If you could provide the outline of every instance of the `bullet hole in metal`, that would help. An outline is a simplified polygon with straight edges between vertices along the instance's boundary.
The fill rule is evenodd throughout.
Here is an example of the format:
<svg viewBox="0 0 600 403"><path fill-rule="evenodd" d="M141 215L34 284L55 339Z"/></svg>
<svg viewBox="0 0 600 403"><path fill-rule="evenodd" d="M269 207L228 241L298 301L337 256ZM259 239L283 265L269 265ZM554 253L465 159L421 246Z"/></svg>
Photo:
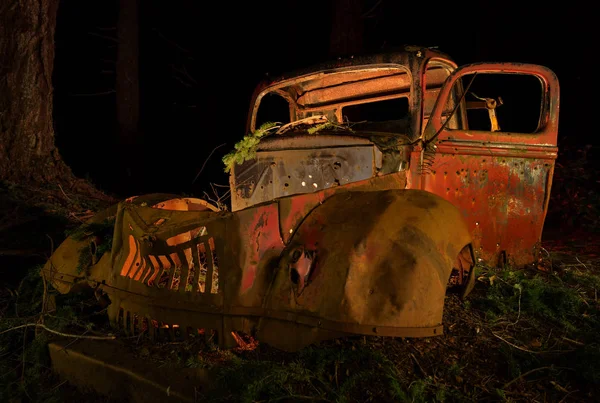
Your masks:
<svg viewBox="0 0 600 403"><path fill-rule="evenodd" d="M295 249L292 254L291 261L294 263L298 261L302 254L302 250L300 249Z"/></svg>
<svg viewBox="0 0 600 403"><path fill-rule="evenodd" d="M291 269L290 274L290 280L293 284L297 285L299 281L300 277L300 276L297 270L295 269Z"/></svg>

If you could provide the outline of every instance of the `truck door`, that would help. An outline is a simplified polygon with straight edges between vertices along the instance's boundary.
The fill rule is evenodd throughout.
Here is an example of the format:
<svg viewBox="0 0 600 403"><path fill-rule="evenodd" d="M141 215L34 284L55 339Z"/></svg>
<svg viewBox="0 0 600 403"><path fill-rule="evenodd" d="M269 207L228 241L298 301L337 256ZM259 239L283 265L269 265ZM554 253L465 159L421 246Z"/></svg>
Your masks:
<svg viewBox="0 0 600 403"><path fill-rule="evenodd" d="M530 263L536 259L547 209L557 151L557 139L559 104L559 86L557 77L550 69L535 65L508 63L467 65L455 70L447 79L430 114L420 142L411 155L409 187L423 189L439 195L450 201L462 211L472 233L476 258L491 264L513 264L518 266ZM476 86L481 82L497 83L490 88L501 93L510 90L513 95L510 99L498 97L503 94L485 94ZM533 83L538 95L537 105L524 104L525 90L531 86L523 83ZM512 109L518 116L510 118L504 115ZM503 84L507 79L513 79L513 84ZM518 124L531 121L530 126ZM448 119L448 109L454 114ZM484 116L472 116L471 111Z"/></svg>

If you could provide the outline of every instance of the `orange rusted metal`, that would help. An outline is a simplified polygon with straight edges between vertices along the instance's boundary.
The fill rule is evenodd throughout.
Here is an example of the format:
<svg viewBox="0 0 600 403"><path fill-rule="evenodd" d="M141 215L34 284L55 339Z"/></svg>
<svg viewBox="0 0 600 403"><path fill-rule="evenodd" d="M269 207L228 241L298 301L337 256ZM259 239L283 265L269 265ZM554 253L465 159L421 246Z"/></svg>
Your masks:
<svg viewBox="0 0 600 403"><path fill-rule="evenodd" d="M424 138L438 136L434 139L437 149L434 161L429 168L429 175L413 175L413 186L441 195L461 210L473 235L476 254L478 258L490 263L508 263L519 266L531 263L537 259L543 226L547 210L557 150L558 115L559 107L559 86L557 76L548 69L537 65L498 63L471 65L455 71L449 79L439 97ZM457 80L472 73L482 74L491 73L531 75L539 79L543 90L540 119L537 130L531 134L525 134L496 131L491 132L444 128L441 118L441 110ZM414 150L413 161L418 158L419 150Z"/></svg>
<svg viewBox="0 0 600 403"><path fill-rule="evenodd" d="M237 332L243 332L282 349L295 350L319 340L351 334L412 337L441 335L444 298L449 281L462 288L465 296L473 287L475 259L526 264L534 261L547 206L557 149L558 83L554 74L544 67L519 64L478 64L458 69L448 56L430 49L409 47L403 52L340 61L258 85L247 120L250 133L256 128L263 100L277 95L287 106L281 129L261 138L252 157L231 169L231 211L220 211L204 201L153 194L129 199L92 219L95 223L114 216L115 226L111 252L94 260L84 275L76 274L78 255L88 241L68 238L53 255L43 271L61 292L68 292L75 283L86 281L110 299L109 314L112 321L133 334L146 333L153 337L195 334L216 335L222 347L236 346ZM540 124L535 134L501 132L495 113L490 113L492 131L470 131L461 78L474 73L520 74L537 77L543 85ZM376 118L362 119L365 112ZM497 105L486 101L490 111Z"/></svg>

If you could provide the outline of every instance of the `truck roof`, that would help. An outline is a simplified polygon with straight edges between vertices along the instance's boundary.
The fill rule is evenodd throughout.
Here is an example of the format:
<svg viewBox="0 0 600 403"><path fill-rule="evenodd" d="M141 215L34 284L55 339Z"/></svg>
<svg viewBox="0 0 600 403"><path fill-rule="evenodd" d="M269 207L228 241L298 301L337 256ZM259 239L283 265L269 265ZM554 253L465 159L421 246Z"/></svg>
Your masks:
<svg viewBox="0 0 600 403"><path fill-rule="evenodd" d="M405 45L401 49L397 49L387 52L381 52L354 56L342 57L311 65L310 66L285 72L263 80L259 86L263 88L275 84L295 78L322 72L329 72L341 69L356 67L366 67L374 65L387 65L392 64L407 65L409 60L414 57L426 59L435 58L445 59L449 61L453 61L449 55L434 48L423 47L410 45Z"/></svg>
<svg viewBox="0 0 600 403"><path fill-rule="evenodd" d="M329 113L335 113L334 109L350 102L356 103L365 98L386 97L393 93L408 92L413 84L413 76L420 67L427 63L428 67L428 83L441 84L456 65L448 55L435 49L413 46L406 46L397 51L337 59L290 72L276 77L264 80L256 88L251 101L247 124L247 132L253 132L256 128L256 115L262 99L267 93L274 93L287 100L294 115L297 111L297 119L322 111L325 105L329 105Z"/></svg>

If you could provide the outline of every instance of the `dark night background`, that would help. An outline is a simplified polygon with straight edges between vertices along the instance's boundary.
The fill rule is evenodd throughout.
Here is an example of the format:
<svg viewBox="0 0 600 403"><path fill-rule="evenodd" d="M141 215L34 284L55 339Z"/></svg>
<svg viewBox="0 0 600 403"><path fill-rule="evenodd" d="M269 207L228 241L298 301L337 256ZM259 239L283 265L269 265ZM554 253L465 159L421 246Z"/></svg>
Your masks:
<svg viewBox="0 0 600 403"><path fill-rule="evenodd" d="M137 399L178 399L180 385L188 383L194 400L229 401L600 401L600 167L596 92L597 7L579 1L533 3L528 1L412 2L393 0L295 0L260 2L177 0L0 0L0 280L0 402L110 401L88 390L92 385ZM109 272L88 269L100 255L110 258L115 223L106 207L125 197L160 192L215 199L226 195L228 182L222 159L245 134L250 98L260 80L345 56L402 50L402 45L436 47L460 65L479 62L521 62L543 65L555 71L561 84L558 153L538 260L522 268L504 260L470 266L476 286L466 302L453 290L444 298L443 334L426 338L381 337L404 329L373 324L373 336L358 335L312 346L297 353L281 352L261 339L245 338L236 351L217 348L215 343L230 324L254 323L242 315L260 315L262 311L234 304L261 299L285 313L271 287L289 258L285 254L305 246L289 242L277 260L268 233L255 232L269 248L259 252L261 272L243 269L258 283L256 296L244 289L232 299L211 297L211 310L186 310L186 297L150 292L135 296L125 308L151 301L147 313L160 312L164 321L174 311L173 322L183 313L209 312L206 328L181 343L171 337L190 328L171 326L169 343L150 343L147 332L158 323L139 312L123 312L120 323L139 331L125 335L109 323L103 290L113 287L116 300L127 300L141 289L104 281ZM349 301L382 301L412 320L419 312L418 303L405 308L401 293L413 294L426 286L417 282L436 280L426 318L434 318L440 272L419 274L415 268L445 262L456 242L447 242L447 250L433 250L430 244L443 245L435 227L418 218L403 231L408 247L395 238L390 254L375 256L383 271L343 289L343 306ZM212 274L221 267L221 284L236 280L246 252L238 251L248 215L239 218L240 232L223 238L218 230L213 240L226 239L224 260L204 248L204 262L195 254L199 273L210 255ZM498 116L511 107L526 116L525 85L494 83L494 90L481 96L507 99ZM124 103L124 53L139 64L139 102ZM64 351L67 380L52 374L47 344L61 339L66 343L55 354ZM295 344L301 336L276 323L285 316L273 315L264 329ZM366 329L375 311L363 310L359 322L338 322L339 329ZM125 130L123 106L140 106L135 130ZM132 53L122 52L132 44L117 37L125 25L140 41ZM138 23L122 24L123 10L138 3ZM359 261L370 261L364 247L370 237L355 235ZM56 3L58 7L53 70L48 64ZM70 278L78 283L70 294L60 295L49 284L66 286ZM339 52L341 43L357 45L351 52ZM95 345L81 338L115 339ZM440 228L463 224L451 217ZM329 313L337 302L322 297ZM312 262L303 285L314 279ZM456 261L464 268L466 247ZM407 334L426 334L417 328L408 328ZM381 273L393 273L389 285ZM512 227L511 235L518 238L520 228ZM141 246L135 259L150 250ZM330 261L344 262L339 252ZM52 70L53 91L47 83ZM400 282L405 271L410 282ZM84 395L74 388L85 385Z"/></svg>
<svg viewBox="0 0 600 403"><path fill-rule="evenodd" d="M133 156L125 162L118 151L115 93L116 27L119 4L116 0L88 1L66 0L59 4L54 77L55 95L54 121L57 145L65 160L78 176L88 178L103 190L120 196L163 191L199 196L210 188L209 183L228 184L221 159L245 133L246 114L253 89L265 75L285 72L331 59L330 36L333 16L340 11L335 2L305 0L274 3L256 2L142 1L140 7L140 141ZM437 4L430 3L414 4L384 0L365 0L363 6L363 49L365 53L384 52L405 44L434 46L453 57L458 65L486 61L524 62L544 65L556 72L561 84L561 104L559 142L560 159L580 158L582 148L589 144L592 156L600 143L589 127L595 115L593 95L596 87L590 62L594 24L592 11L575 2L562 2L559 7L530 5L526 3L486 2L458 8L453 3ZM193 185L192 182L215 147L227 143L216 150Z"/></svg>

